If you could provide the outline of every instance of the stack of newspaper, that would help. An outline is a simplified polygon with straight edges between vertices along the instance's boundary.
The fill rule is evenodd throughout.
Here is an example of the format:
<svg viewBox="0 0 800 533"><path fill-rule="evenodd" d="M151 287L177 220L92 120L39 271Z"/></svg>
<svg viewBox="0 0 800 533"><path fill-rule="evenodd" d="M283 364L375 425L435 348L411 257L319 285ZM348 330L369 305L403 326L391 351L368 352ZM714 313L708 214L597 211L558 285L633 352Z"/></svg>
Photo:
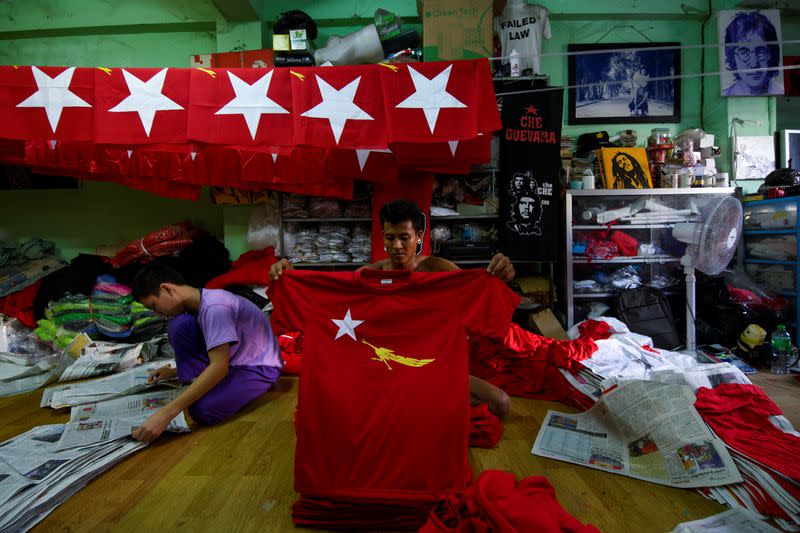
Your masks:
<svg viewBox="0 0 800 533"><path fill-rule="evenodd" d="M115 374L90 380L51 387L44 390L40 406L56 408L69 407L87 403L104 401L142 391L157 386L148 382L149 375L154 370L170 364L174 365L174 361L164 360L158 360ZM157 385L179 386L177 381L161 381Z"/></svg>
<svg viewBox="0 0 800 533"><path fill-rule="evenodd" d="M711 487L704 489L697 489L701 494L722 504L735 508L744 509L763 518L772 518L783 529L787 531L800 531L800 504L797 496L800 492L800 483L795 479L790 478L760 463L729 448L734 461L742 474L745 482L721 487ZM766 517L760 514L753 497L757 497L763 500L768 496L788 515L788 520L782 517L772 516Z"/></svg>
<svg viewBox="0 0 800 533"><path fill-rule="evenodd" d="M68 424L40 426L0 444L0 531L26 531L43 519L59 505L82 488L90 481L130 455L147 445L130 439L131 431L149 417L153 412L173 399L179 391L167 390L139 395L100 404L83 405L73 409ZM189 431L185 418L182 413L169 424L168 431Z"/></svg>

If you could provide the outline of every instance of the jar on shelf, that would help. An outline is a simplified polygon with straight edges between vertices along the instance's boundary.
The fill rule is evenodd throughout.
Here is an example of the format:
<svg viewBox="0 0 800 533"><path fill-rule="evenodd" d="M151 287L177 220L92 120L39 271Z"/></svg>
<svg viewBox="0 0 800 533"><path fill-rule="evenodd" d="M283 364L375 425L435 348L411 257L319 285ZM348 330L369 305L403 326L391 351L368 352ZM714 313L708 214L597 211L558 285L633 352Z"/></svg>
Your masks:
<svg viewBox="0 0 800 533"><path fill-rule="evenodd" d="M647 149L651 162L655 164L661 164L665 163L667 158L671 156L674 146L670 132L667 128L653 128L648 139L648 144Z"/></svg>

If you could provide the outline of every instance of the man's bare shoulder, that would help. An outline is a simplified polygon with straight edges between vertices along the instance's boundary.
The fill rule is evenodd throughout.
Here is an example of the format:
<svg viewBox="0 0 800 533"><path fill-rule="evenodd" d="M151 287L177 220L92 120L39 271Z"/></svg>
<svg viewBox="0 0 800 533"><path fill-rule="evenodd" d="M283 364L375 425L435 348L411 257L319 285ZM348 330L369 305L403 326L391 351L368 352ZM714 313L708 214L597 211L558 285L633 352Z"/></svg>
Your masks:
<svg viewBox="0 0 800 533"><path fill-rule="evenodd" d="M446 259L434 256L428 256L418 263L417 267L415 270L419 272L447 272L460 270L460 268L452 262Z"/></svg>
<svg viewBox="0 0 800 533"><path fill-rule="evenodd" d="M390 259L385 259L376 262L361 266L355 271L368 270L391 270L390 263Z"/></svg>

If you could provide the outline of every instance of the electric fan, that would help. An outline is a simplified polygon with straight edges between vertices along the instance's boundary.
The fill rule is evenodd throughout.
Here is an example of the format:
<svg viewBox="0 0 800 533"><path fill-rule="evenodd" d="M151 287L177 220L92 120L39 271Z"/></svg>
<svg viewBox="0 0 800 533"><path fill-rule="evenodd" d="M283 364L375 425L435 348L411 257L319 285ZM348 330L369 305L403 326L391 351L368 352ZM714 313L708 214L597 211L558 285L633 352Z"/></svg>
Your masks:
<svg viewBox="0 0 800 533"><path fill-rule="evenodd" d="M700 209L699 219L695 221L675 223L672 232L673 237L688 244L686 251L681 260L686 278L686 348L693 355L696 351L695 313L696 309L695 286L696 280L694 272L696 269L709 275L716 275L723 271L733 257L740 236L743 219L742 206L738 200L730 196L713 198Z"/></svg>

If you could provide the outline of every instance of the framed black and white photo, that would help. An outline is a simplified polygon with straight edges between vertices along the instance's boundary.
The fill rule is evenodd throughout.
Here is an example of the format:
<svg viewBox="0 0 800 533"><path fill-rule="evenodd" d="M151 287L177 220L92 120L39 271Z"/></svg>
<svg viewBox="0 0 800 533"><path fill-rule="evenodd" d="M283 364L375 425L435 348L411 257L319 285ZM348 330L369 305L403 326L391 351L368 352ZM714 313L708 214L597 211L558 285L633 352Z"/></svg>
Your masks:
<svg viewBox="0 0 800 533"><path fill-rule="evenodd" d="M769 10L723 10L718 13L718 41L720 45L720 75L721 95L729 97L784 95L784 86L780 68L782 55L780 43L781 39L780 9Z"/></svg>
<svg viewBox="0 0 800 533"><path fill-rule="evenodd" d="M631 123L661 123L680 122L680 44L675 42L658 43L574 44L568 45L569 57L568 83L569 87L569 124Z"/></svg>

